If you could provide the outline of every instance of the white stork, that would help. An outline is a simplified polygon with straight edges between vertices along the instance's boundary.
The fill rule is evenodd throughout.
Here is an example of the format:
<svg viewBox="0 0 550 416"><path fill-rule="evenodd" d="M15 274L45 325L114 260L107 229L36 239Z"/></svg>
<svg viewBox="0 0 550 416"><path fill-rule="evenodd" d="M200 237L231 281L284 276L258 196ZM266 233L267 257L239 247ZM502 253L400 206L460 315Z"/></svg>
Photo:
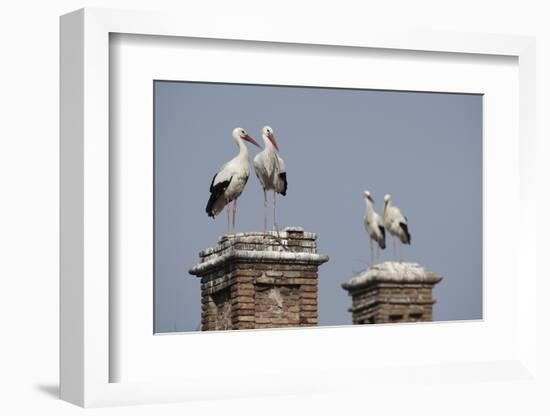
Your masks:
<svg viewBox="0 0 550 416"><path fill-rule="evenodd" d="M411 240L411 236L408 229L408 222L406 217L401 213L400 209L392 205L391 194L386 194L384 198L385 205L384 208L384 224L387 230L395 237L400 239L401 243L410 245ZM391 240L393 241L394 256L396 249L395 240Z"/></svg>
<svg viewBox="0 0 550 416"><path fill-rule="evenodd" d="M276 219L275 215L276 205L276 193L280 193L285 197L287 189L287 183L286 170L284 160L278 154L279 148L271 127L265 126L262 130L262 137L265 145L265 149L254 157L254 166L256 174L263 188L264 194L264 231L267 227L267 220L266 216L267 204L267 190L273 190L273 219L274 227L276 227Z"/></svg>
<svg viewBox="0 0 550 416"><path fill-rule="evenodd" d="M259 147L258 143L248 135L246 131L242 128L234 128L232 135L239 148L239 154L221 167L219 171L213 178L210 187L210 196L206 208L206 212L209 217L214 217L221 212L226 205L233 201L233 205L232 214L228 208L228 227L229 231L235 227L235 219L237 203L237 199L243 191L249 177L250 169L249 153L244 141L247 141Z"/></svg>
<svg viewBox="0 0 550 416"><path fill-rule="evenodd" d="M364 225L369 237L371 256L371 263L374 259L373 240L377 243L379 249L386 249L385 236L385 230L383 220L378 213L375 212L373 207L374 201L369 191L364 191L364 195L366 207L364 218Z"/></svg>

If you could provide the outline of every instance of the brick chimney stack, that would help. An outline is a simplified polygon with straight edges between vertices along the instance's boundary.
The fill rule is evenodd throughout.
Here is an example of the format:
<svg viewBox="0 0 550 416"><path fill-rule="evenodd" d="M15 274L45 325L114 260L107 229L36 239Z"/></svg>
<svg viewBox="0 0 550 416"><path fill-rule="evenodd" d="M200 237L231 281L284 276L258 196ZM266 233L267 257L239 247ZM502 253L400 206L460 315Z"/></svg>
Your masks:
<svg viewBox="0 0 550 416"><path fill-rule="evenodd" d="M370 267L342 285L349 293L352 298L352 305L351 309L353 324L367 324L378 323L432 321L432 308L435 301L432 296L432 290L435 284L439 283L443 278L416 263L400 262L384 262Z"/></svg>
<svg viewBox="0 0 550 416"><path fill-rule="evenodd" d="M318 324L317 295L318 266L329 260L328 256L317 253L315 233L305 232L302 227L286 227L281 231L251 232L222 236L216 245L199 253L201 261L188 272L201 279L202 312L201 319L201 327L202 331L217 330L246 329L307 326L314 326Z"/></svg>

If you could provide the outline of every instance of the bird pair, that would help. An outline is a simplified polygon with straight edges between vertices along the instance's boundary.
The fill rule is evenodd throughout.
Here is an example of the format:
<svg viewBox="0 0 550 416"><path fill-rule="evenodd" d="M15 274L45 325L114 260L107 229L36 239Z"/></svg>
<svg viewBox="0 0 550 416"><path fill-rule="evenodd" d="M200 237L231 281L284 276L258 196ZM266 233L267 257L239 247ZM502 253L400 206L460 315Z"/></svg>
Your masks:
<svg viewBox="0 0 550 416"><path fill-rule="evenodd" d="M411 240L411 236L408 227L408 221L399 208L392 205L392 199L390 194L386 194L384 198L384 207L383 218L374 211L374 200L369 191L364 191L364 195L366 206L364 218L364 225L369 236L371 256L371 262L375 261L374 260L373 240L378 244L379 249L385 249L385 228L389 231L392 236L398 238L404 244L410 244ZM396 244L395 239L392 239L394 256L396 255Z"/></svg>
<svg viewBox="0 0 550 416"><path fill-rule="evenodd" d="M250 175L250 164L248 150L244 141L248 141L256 146L262 148L243 128L238 127L233 130L232 136L239 149L239 154L221 167L218 173L214 175L210 187L210 196L205 209L208 216L213 218L221 212L225 206L233 202L232 207L228 206L228 231L234 230L237 205L237 200L243 191ZM264 194L264 231L267 227L267 191L273 190L273 222L276 227L276 192L286 196L287 187L286 168L283 160L278 154L279 148L271 127L266 126L261 130L265 148L262 152L258 153L254 159L254 166L256 174L263 188Z"/></svg>

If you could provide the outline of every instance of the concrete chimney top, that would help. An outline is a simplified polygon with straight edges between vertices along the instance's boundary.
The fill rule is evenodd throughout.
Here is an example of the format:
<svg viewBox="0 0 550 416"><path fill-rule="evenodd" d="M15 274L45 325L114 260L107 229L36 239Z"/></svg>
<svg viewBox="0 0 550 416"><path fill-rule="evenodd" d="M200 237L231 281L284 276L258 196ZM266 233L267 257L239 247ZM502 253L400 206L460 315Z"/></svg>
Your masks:
<svg viewBox="0 0 550 416"><path fill-rule="evenodd" d="M409 262L383 262L372 266L356 275L347 282L342 284L343 288L349 291L362 288L377 283L420 283L435 284L441 281L442 277L428 270L424 267L417 263Z"/></svg>

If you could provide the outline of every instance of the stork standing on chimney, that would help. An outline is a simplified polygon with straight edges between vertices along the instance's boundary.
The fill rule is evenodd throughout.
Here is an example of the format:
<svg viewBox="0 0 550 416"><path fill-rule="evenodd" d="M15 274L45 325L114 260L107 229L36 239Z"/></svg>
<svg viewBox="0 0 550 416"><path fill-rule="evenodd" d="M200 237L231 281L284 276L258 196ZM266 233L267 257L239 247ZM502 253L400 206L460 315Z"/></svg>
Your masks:
<svg viewBox="0 0 550 416"><path fill-rule="evenodd" d="M383 217L385 226L392 236L399 238L401 243L410 245L411 239L411 235L408 229L408 221L399 208L392 205L392 199L390 194L386 194L384 199L385 204ZM392 239L393 245L394 257L396 254L396 246L395 239Z"/></svg>
<svg viewBox="0 0 550 416"><path fill-rule="evenodd" d="M264 231L267 227L267 190L273 190L273 224L276 229L276 194L279 193L285 196L288 187L285 164L283 159L278 154L279 148L271 127L265 126L262 130L262 137L265 145L265 149L254 157L254 166L256 174L263 188L264 196Z"/></svg>
<svg viewBox="0 0 550 416"><path fill-rule="evenodd" d="M374 256L373 241L377 242L377 250L379 254L379 249L386 249L385 236L385 230L383 220L378 213L374 212L374 200L369 191L364 191L364 196L366 207L364 218L364 225L369 237L371 257L371 263L374 263Z"/></svg>
<svg viewBox="0 0 550 416"><path fill-rule="evenodd" d="M250 163L248 150L244 142L247 141L261 148L261 146L252 138L248 134L243 128L238 127L233 130L232 136L239 149L238 155L221 167L217 174L214 175L210 187L210 196L206 208L206 212L208 216L213 218L221 212L228 203L234 202L231 210L228 206L228 232L234 230L237 205L237 199L243 191L248 180L250 172Z"/></svg>

